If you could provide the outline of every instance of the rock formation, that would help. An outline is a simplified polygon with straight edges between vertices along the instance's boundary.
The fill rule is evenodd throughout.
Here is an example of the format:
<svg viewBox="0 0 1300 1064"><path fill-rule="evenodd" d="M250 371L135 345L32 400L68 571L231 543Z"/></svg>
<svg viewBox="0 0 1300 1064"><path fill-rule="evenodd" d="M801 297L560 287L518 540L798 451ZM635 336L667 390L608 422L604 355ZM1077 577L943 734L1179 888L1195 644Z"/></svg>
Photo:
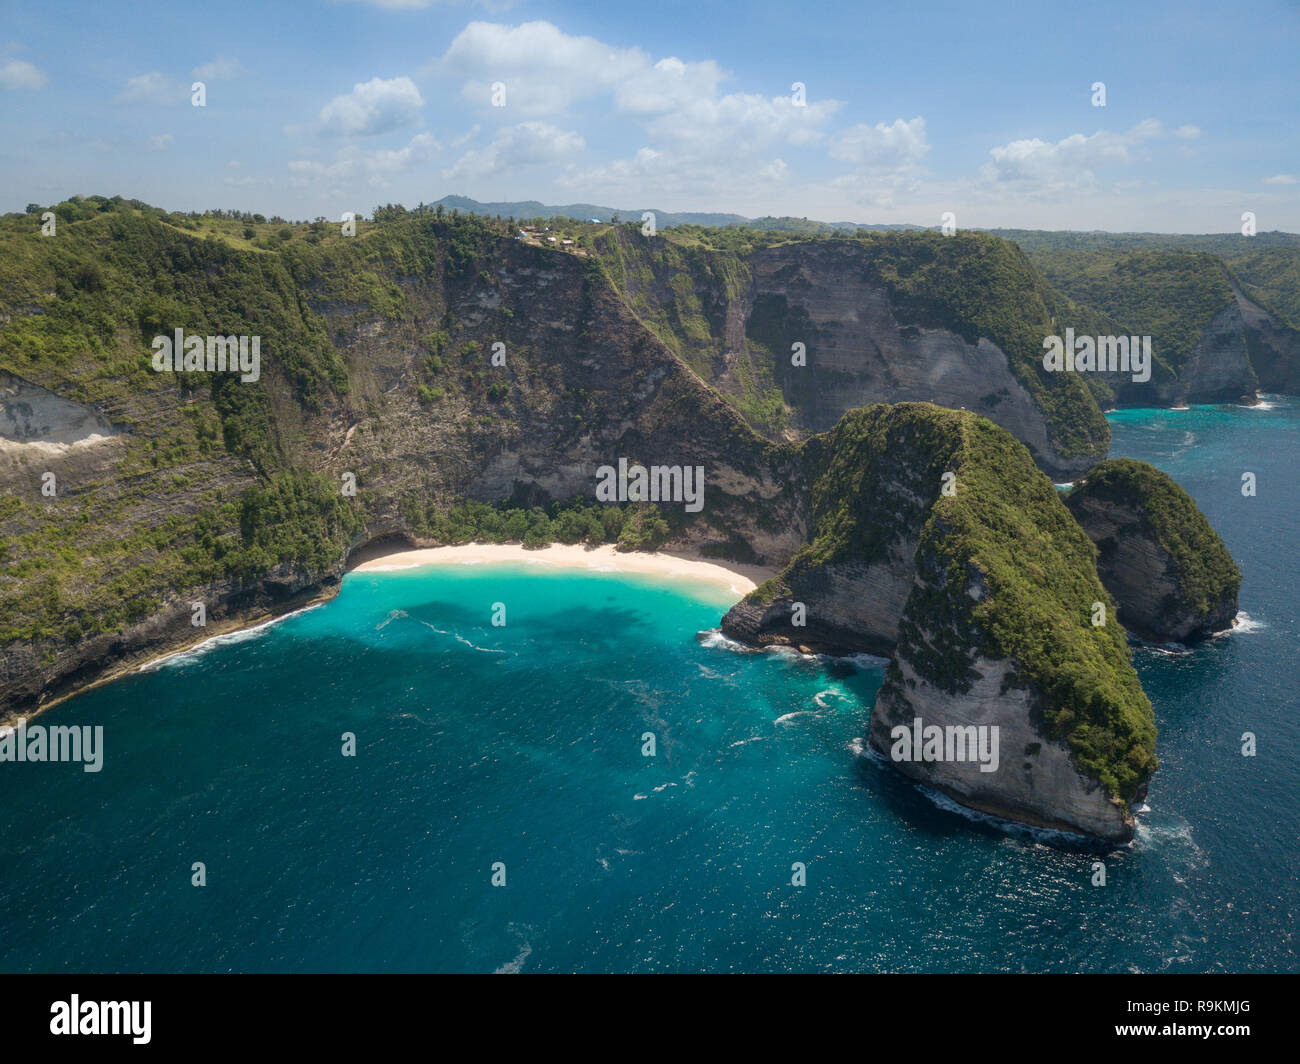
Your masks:
<svg viewBox="0 0 1300 1064"><path fill-rule="evenodd" d="M894 760L899 770L975 809L1022 822L1115 841L1132 837L1132 811L1155 767L1153 716L1131 664L1125 634L1117 623L1094 625L1094 603L1114 606L1095 574L1093 548L1023 446L984 418L918 403L853 411L828 435L810 440L803 453L810 485L810 540L779 577L749 595L723 618L723 633L756 645L781 643L825 650L890 652L893 658L871 716L870 742L890 757L893 729L921 720L926 728L998 727L1001 761L992 773L967 759Z"/></svg>
<svg viewBox="0 0 1300 1064"><path fill-rule="evenodd" d="M1142 639L1158 642L1188 642L1230 627L1237 613L1237 595L1242 578L1226 547L1189 495L1168 476L1147 463L1120 458L1098 464L1066 495L1065 503L1098 550L1097 568L1103 584L1119 604L1119 622Z"/></svg>

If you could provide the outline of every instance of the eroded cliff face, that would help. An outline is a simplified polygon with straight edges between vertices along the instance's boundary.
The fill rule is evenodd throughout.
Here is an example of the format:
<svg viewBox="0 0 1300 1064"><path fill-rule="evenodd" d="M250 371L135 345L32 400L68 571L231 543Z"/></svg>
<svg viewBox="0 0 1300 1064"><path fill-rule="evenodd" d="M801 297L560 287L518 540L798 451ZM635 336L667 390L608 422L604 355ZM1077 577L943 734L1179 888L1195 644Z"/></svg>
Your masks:
<svg viewBox="0 0 1300 1064"><path fill-rule="evenodd" d="M1292 327L1251 300L1241 285L1234 280L1234 294L1242 322L1251 364L1258 377L1258 385L1261 391L1294 395L1300 393L1300 331Z"/></svg>
<svg viewBox="0 0 1300 1064"><path fill-rule="evenodd" d="M1294 392L1300 379L1300 332L1250 298L1240 281L1219 257L1201 252L1143 251L1120 255L1105 267L1086 253L1063 262L1050 256L1041 261L1058 287L1077 300L1110 316L1110 321L1093 325L1113 335L1151 336L1153 363L1149 381L1134 381L1130 373L1096 373L1093 380L1104 385L1103 401L1123 406L1252 401L1257 390Z"/></svg>
<svg viewBox="0 0 1300 1064"><path fill-rule="evenodd" d="M467 497L494 502L522 496L531 504L594 496L598 467L619 462L703 467L704 508L681 525L682 545L718 548L738 539L748 546L750 560L781 565L802 542L803 524L793 448L762 439L634 317L614 292L577 257L512 243L489 270L435 289L417 282L403 285L406 306L400 321L379 319L355 329L346 349L353 387L350 409L373 396L383 413L361 421L362 430L345 436L345 420L336 416L326 431L342 441L325 465L330 471L364 470L370 522L400 526L403 500L413 496ZM457 324L444 361L479 367L495 344L503 344L505 388L497 399L449 393L423 404L416 389L424 354L420 337L448 318Z"/></svg>
<svg viewBox="0 0 1300 1064"><path fill-rule="evenodd" d="M891 653L897 641L898 625L913 580L912 555L916 544L893 544L884 558L872 564L850 561L801 568L796 574L785 574L770 600L747 598L733 606L724 617L720 629L727 636L757 647L791 646L807 653L824 653L839 656L861 653L884 655ZM805 607L814 602L816 607L809 614ZM805 610L797 613L796 604L804 604Z"/></svg>
<svg viewBox="0 0 1300 1064"><path fill-rule="evenodd" d="M1065 459L1049 437L1044 412L1012 372L1006 353L984 336L970 342L950 330L901 324L885 287L870 276L868 255L851 248L787 245L758 251L751 260L752 284L728 311L744 320L743 334L729 358L772 356L775 376L800 428L816 433L828 431L850 410L877 402L919 401L979 413L1007 429L1026 445L1044 468L1062 477L1086 467L1087 457ZM813 369L792 366L786 355L796 340L806 344ZM733 382L723 373L718 386L725 388ZM766 341L772 351L755 346Z"/></svg>
<svg viewBox="0 0 1300 1064"><path fill-rule="evenodd" d="M239 500L263 480L247 459L225 449L207 387L177 375L146 372L124 387L93 379L102 371L90 350L66 363L25 367L37 381L6 374L0 399L0 490L7 555L0 593L48 597L62 628L0 645L0 715L30 710L105 674L220 630L220 626L283 609L336 590L350 548L387 534L425 545L411 514L444 501L527 499L527 506L594 496L599 466L632 463L703 468L703 509L687 514L681 501L663 504L677 513L674 543L761 563L782 565L806 537L801 478L791 447L765 440L642 325L583 258L501 240L479 268L427 273L390 267L392 311L333 297L328 279L303 284L302 313L323 323L346 371L346 389L324 394L315 409L297 400L294 382L273 342L264 344L261 382L286 465L315 472L338 491L346 475L355 476L358 529L319 564L277 564L265 573L209 576L181 564L182 551L199 541L241 544ZM61 587L42 571L42 533L80 550L82 571L75 582ZM91 631L76 616L82 594L132 605L112 632ZM149 349L135 337L107 337L115 357L149 366ZM489 351L503 343L506 363L485 373ZM189 625L194 602L205 604L209 627ZM432 371L429 335L442 335L439 368ZM40 496L45 471L56 476L57 495Z"/></svg>
<svg viewBox="0 0 1300 1064"><path fill-rule="evenodd" d="M1259 381L1249 358L1246 323L1239 307L1234 301L1217 313L1205 327L1195 348L1180 374L1182 399L1189 402L1232 401L1244 396L1254 397Z"/></svg>
<svg viewBox="0 0 1300 1064"><path fill-rule="evenodd" d="M770 438L801 439L831 429L847 411L876 402L919 401L972 410L1005 427L1028 447L1038 464L1057 479L1073 477L1105 454L1110 432L1083 382L1042 372L1040 340L1051 329L1050 292L1013 247L960 242L912 248L900 233L895 241L798 241L736 253L688 253L622 234L608 238L602 252L629 305L661 333L670 331L684 360ZM940 266L904 298L887 277L901 287L913 281L911 265ZM1022 344L1018 352L1008 351L992 338L990 322L1011 323L1004 331ZM954 290L976 277L987 279L983 303Z"/></svg>
<svg viewBox="0 0 1300 1064"><path fill-rule="evenodd" d="M977 760L916 761L890 758L895 767L907 777L943 792L969 808L1011 821L1117 842L1131 838L1135 824L1124 803L1112 799L1098 782L1080 773L1068 745L1045 734L1032 692L1015 686L1015 672L1009 662L972 657L968 665L975 677L966 691L955 695L919 677L903 654L897 655L871 713L869 739L873 748L888 758L896 746L895 727L913 730L920 719L922 728L998 729L998 761L996 771L984 772Z"/></svg>
<svg viewBox="0 0 1300 1064"><path fill-rule="evenodd" d="M1093 625L1093 603L1115 607L1095 574L1093 547L1024 449L1003 430L969 413L903 404L853 411L832 433L809 441L802 456L810 471L810 540L780 576L748 596L723 618L723 633L753 645L791 645L842 654L865 651L894 657L871 714L870 743L906 774L972 808L1010 819L1110 841L1129 839L1135 827L1131 811L1155 767L1153 716L1132 667L1123 631L1118 624ZM971 757L895 759L893 729L919 721L924 728L997 729L997 763L987 772Z"/></svg>
<svg viewBox="0 0 1300 1064"><path fill-rule="evenodd" d="M1189 496L1171 478L1147 464L1129 460L1113 460L1092 469L1066 498L1066 505L1098 549L1097 569L1103 584L1119 604L1118 620L1139 638L1156 642L1189 642L1231 627L1238 611L1237 595L1242 577L1223 544Z"/></svg>
<svg viewBox="0 0 1300 1064"><path fill-rule="evenodd" d="M56 486L60 476L75 483L105 472L123 455L121 433L92 405L70 401L10 374L0 372L0 484L24 477L37 477L53 472Z"/></svg>
<svg viewBox="0 0 1300 1064"><path fill-rule="evenodd" d="M1237 302L1229 302L1210 316L1187 351L1176 359L1176 371L1166 360L1172 356L1163 336L1154 335L1150 380L1134 381L1132 372L1098 372L1094 376L1111 390L1116 404L1122 406L1171 406L1188 403L1234 402L1243 398L1253 399L1260 384L1251 354L1250 331ZM1139 332L1125 333L1117 327L1117 334L1141 339Z"/></svg>

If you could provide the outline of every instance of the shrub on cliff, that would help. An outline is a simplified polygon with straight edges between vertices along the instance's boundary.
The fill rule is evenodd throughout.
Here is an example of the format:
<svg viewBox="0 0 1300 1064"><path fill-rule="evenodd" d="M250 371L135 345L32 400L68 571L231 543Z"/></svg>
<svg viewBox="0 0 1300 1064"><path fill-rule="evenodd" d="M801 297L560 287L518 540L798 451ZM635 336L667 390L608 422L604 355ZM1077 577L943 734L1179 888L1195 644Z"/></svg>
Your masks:
<svg viewBox="0 0 1300 1064"><path fill-rule="evenodd" d="M1210 619L1226 608L1232 614L1243 577L1223 542L1193 500L1173 479L1150 464L1130 459L1114 459L1095 465L1066 497L1066 504L1079 520L1085 520L1087 502L1095 500L1139 516L1139 525L1132 534L1150 536L1170 558L1173 578L1177 588L1177 609Z"/></svg>

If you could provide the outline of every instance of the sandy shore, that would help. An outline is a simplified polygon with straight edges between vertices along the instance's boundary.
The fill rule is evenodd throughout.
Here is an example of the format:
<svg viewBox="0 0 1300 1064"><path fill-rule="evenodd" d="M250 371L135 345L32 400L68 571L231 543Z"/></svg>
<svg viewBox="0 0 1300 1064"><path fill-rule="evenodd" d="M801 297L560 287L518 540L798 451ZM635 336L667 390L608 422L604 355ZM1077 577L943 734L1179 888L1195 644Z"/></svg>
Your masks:
<svg viewBox="0 0 1300 1064"><path fill-rule="evenodd" d="M437 564L458 564L469 565L499 562L522 563L605 572L637 573L716 583L740 597L776 573L776 569L705 558L692 552L619 552L611 544L595 547L556 545L539 549L526 549L519 545L473 544L399 550L366 560L355 567L353 571L391 571Z"/></svg>
<svg viewBox="0 0 1300 1064"><path fill-rule="evenodd" d="M469 544L459 546L398 549L371 557L352 567L350 571L393 571L437 564L476 564L511 562L608 572L640 573L674 579L702 581L727 590L738 599L760 583L777 574L777 569L705 558L693 552L617 552L611 544L594 548L558 545L526 551L521 545ZM197 646L268 625L332 599L339 592L338 584L326 590L317 590L275 610L260 610L251 614L214 621L192 639L182 640L164 649L152 648L135 652L90 681L64 691L37 706L0 714L0 724L16 724L19 715L29 720L81 694L131 673L147 670L176 655L193 651Z"/></svg>

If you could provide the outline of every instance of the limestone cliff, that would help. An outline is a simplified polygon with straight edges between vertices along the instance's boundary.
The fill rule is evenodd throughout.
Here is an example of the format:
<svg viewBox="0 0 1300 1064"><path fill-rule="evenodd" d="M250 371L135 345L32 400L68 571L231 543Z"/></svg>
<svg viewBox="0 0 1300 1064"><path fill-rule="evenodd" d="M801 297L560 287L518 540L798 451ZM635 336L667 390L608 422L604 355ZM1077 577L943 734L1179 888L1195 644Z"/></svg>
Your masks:
<svg viewBox="0 0 1300 1064"><path fill-rule="evenodd" d="M1097 569L1104 585L1119 604L1119 621L1140 638L1158 642L1188 642L1230 627L1237 613L1237 596L1242 577L1222 541L1188 494L1165 474L1145 463L1123 459L1100 463L1066 496L1066 505L1098 549Z"/></svg>
<svg viewBox="0 0 1300 1064"><path fill-rule="evenodd" d="M1004 419L1051 469L1082 469L1104 454L1109 430L1079 382L1045 378L1033 367L1050 293L1015 248L991 237L894 234L876 241L762 241L741 253L688 236L643 238L631 227L578 227L567 251L522 238L505 222L384 208L350 239L327 227L174 215L135 201L94 197L62 205L57 239L43 239L27 214L0 218L0 363L6 396L0 437L0 712L35 707L120 664L202 635L183 620L195 601L216 621L299 600L335 587L350 550L377 536L399 535L414 543L445 541L447 511L464 502L511 503L537 513L592 496L598 467L617 462L704 467L704 509L656 508L672 543L739 559L783 565L807 538L808 494L796 442L865 399L919 397L972 406ZM188 335L260 336L263 365L253 382L222 372L157 373L150 366L150 341L181 327ZM808 323L809 377L777 376L784 329ZM767 408L794 420L781 430L758 415Z"/></svg>
<svg viewBox="0 0 1300 1064"><path fill-rule="evenodd" d="M1110 433L1085 382L1075 375L1043 372L1041 338L1052 332L1059 301L1014 246L980 234L880 233L849 239L763 243L708 253L617 231L596 243L615 283L636 313L667 337L684 359L767 435L797 439L828 430L848 411L873 402L925 401L984 414L1020 439L1043 468L1057 478L1075 476L1105 452ZM798 344L804 361L793 358Z"/></svg>
<svg viewBox="0 0 1300 1064"><path fill-rule="evenodd" d="M1091 373L1088 379L1105 405L1165 405L1222 402L1254 397L1257 389L1291 391L1296 387L1293 370L1300 337L1286 322L1244 296L1241 282L1219 256L1203 251L1177 250L1122 251L1115 249L1062 250L1039 247L1030 254L1055 287L1082 307L1095 308L1109 318L1101 329L1112 335L1151 336L1154 363L1149 381L1135 381L1130 373ZM1094 331L1064 319L1062 325L1074 325L1077 333Z"/></svg>
<svg viewBox="0 0 1300 1064"><path fill-rule="evenodd" d="M487 226L436 218L372 229L363 240L270 255L193 237L151 216L109 213L61 228L59 245L27 233L2 234L14 252L0 266L0 364L7 372L0 395L0 715L30 710L117 667L211 633L188 624L192 602L203 602L212 628L335 589L350 550L380 535L434 543L429 519L459 500L518 500L538 508L594 494L597 467L619 461L704 467L704 507L698 514L663 505L674 543L754 561L784 562L804 539L792 448L763 439L633 316L590 259L517 243ZM245 385L222 374L162 374L150 370L148 338L182 325L191 333L261 334L261 379ZM66 286L67 259L85 262L86 286ZM507 355L499 367L489 362L496 343Z"/></svg>
<svg viewBox="0 0 1300 1064"><path fill-rule="evenodd" d="M1234 295L1243 326L1250 362L1258 376L1259 387L1261 391L1294 395L1300 392L1300 331L1250 298L1242 284L1234 279Z"/></svg>
<svg viewBox="0 0 1300 1064"><path fill-rule="evenodd" d="M754 644L791 643L816 649L890 651L893 658L871 716L870 743L889 757L892 730L920 719L927 728L999 727L1001 757L993 773L964 760L894 761L899 770L978 811L1117 842L1132 836L1132 811L1155 768L1153 716L1130 661L1124 630L1116 623L1093 624L1096 603L1115 608L1093 568L1094 549L1021 444L986 419L918 403L853 411L831 433L808 442L803 453L810 483L810 541L777 579L752 593L724 617L723 632Z"/></svg>

